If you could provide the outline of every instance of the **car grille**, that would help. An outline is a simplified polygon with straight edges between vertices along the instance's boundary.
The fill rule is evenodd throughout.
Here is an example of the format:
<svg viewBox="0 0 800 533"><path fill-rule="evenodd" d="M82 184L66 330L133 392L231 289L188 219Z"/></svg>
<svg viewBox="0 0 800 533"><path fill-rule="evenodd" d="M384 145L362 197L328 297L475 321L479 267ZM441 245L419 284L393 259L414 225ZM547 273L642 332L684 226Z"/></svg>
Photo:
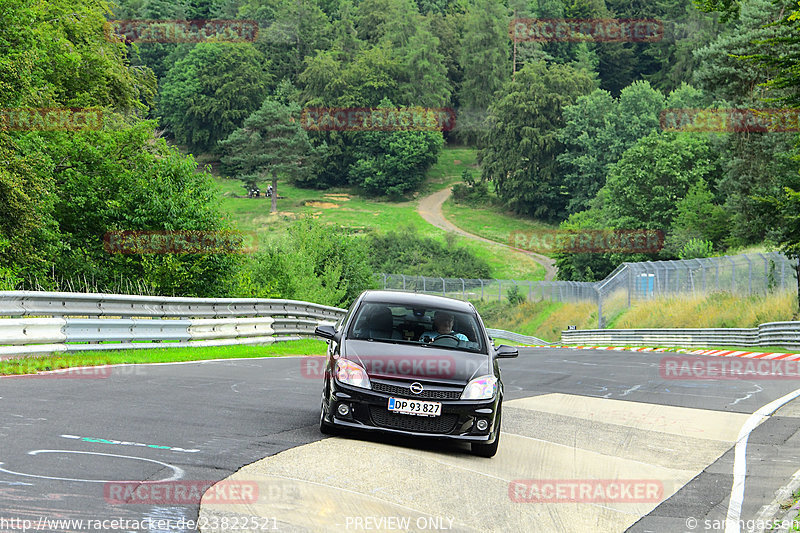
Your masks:
<svg viewBox="0 0 800 533"><path fill-rule="evenodd" d="M411 392L409 387L392 385L373 381L371 385L373 391L380 392L412 398L421 399L431 399L454 400L460 399L462 393L462 389L454 390L439 390L423 389L422 394L415 394Z"/></svg>
<svg viewBox="0 0 800 533"><path fill-rule="evenodd" d="M406 415L393 413L384 408L376 406L370 406L370 414L374 424L383 427L419 432L447 434L453 431L458 421L458 414L445 414L435 417L427 417L412 415Z"/></svg>

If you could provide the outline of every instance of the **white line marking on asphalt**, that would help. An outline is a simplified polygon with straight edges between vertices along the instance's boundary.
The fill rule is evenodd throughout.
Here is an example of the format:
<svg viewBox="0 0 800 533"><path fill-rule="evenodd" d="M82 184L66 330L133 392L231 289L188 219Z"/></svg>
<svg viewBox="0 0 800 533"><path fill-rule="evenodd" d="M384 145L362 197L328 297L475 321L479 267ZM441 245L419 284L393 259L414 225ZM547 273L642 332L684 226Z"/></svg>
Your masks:
<svg viewBox="0 0 800 533"><path fill-rule="evenodd" d="M746 462L746 451L749 435L762 420L766 418L783 405L800 396L800 388L765 405L751 415L740 430L735 447L733 475L734 477L726 519L725 533L740 533L740 520L745 488L745 480L747 467Z"/></svg>
<svg viewBox="0 0 800 533"><path fill-rule="evenodd" d="M177 480L182 478L185 474L184 470L179 467L170 464L155 460L138 457L103 453L68 450L34 450L28 452L28 455L37 455L41 453L67 453L93 455L130 459L155 463L170 469L174 472L171 477L155 481L127 480L91 480L87 479L58 477L29 474L13 471L0 467L0 472L3 472L26 477L30 477L42 479L96 483L117 483L128 482L157 483ZM0 461L0 465L5 464Z"/></svg>
<svg viewBox="0 0 800 533"><path fill-rule="evenodd" d="M733 402L728 405L735 405L741 401L746 400L753 396L755 394L763 391L763 388L757 384L752 384L757 388L753 391L749 391L745 396L737 398L734 402Z"/></svg>
<svg viewBox="0 0 800 533"><path fill-rule="evenodd" d="M641 388L642 385L635 385L635 386L628 389L621 394L623 397L627 395L631 392L633 392Z"/></svg>

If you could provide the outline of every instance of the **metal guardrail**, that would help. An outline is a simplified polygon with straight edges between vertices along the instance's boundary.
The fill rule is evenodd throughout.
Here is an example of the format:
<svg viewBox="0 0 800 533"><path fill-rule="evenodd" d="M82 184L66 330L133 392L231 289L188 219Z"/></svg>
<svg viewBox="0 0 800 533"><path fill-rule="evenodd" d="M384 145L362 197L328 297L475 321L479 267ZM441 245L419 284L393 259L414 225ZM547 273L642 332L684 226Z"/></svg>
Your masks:
<svg viewBox="0 0 800 533"><path fill-rule="evenodd" d="M65 317L70 316L131 318L136 317L165 318L215 318L273 316L287 316L317 318L322 317L336 320L344 314L345 310L333 307L301 301L278 299L234 298L194 298L82 293L24 291L0 291L0 316L22 317L31 316Z"/></svg>
<svg viewBox="0 0 800 533"><path fill-rule="evenodd" d="M755 328L682 328L660 329L603 329L562 331L561 340L563 344L594 345L648 345L698 347L711 346L737 346L746 347L769 346L779 346L791 349L800 349L800 321L792 322L775 322L762 324Z"/></svg>
<svg viewBox="0 0 800 533"><path fill-rule="evenodd" d="M313 336L316 325L335 323L347 310L307 302L276 299L212 299L22 291L0 291L0 316L23 317L0 319L0 357L6 358L15 356L84 350L106 350L270 343Z"/></svg>
<svg viewBox="0 0 800 533"><path fill-rule="evenodd" d="M549 345L550 343L538 338L504 330L500 329L487 328L487 332L494 338L501 338L523 344Z"/></svg>

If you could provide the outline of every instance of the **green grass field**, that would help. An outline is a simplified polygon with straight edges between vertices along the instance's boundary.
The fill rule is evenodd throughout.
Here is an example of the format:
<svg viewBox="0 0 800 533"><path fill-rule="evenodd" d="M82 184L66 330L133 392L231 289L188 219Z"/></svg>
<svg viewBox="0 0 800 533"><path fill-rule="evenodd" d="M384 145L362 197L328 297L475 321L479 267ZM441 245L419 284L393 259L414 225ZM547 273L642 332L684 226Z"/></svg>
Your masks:
<svg viewBox="0 0 800 533"><path fill-rule="evenodd" d="M443 206L443 214L454 224L466 231L497 242L513 246L512 237L515 232L525 232L556 229L557 226L538 221L516 217L493 206L481 207L474 207L456 203L451 197Z"/></svg>
<svg viewBox="0 0 800 533"><path fill-rule="evenodd" d="M302 339L304 340L280 342L264 345L238 345L215 347L195 347L102 351L77 352L69 354L55 354L50 356L28 357L0 361L0 375L34 374L38 372L78 367L123 364L136 364L175 362L220 359L271 357L291 355L324 355L326 351L326 342L315 339Z"/></svg>
<svg viewBox="0 0 800 533"><path fill-rule="evenodd" d="M372 230L382 231L403 230L412 226L421 235L444 241L446 232L427 223L417 212L418 198L441 189L460 179L463 168L475 166L476 150L469 148L445 148L438 162L430 170L423 191L417 194L417 198L401 202L391 202L361 197L355 190L346 188L319 190L304 189L278 182L278 213L270 214L271 203L269 198L247 198L241 181L215 176L220 191L222 208L241 231L254 232L261 244L284 235L293 222L303 217L309 217L359 231ZM533 280L544 280L544 269L526 256L505 248L458 237L456 244L468 248L476 255L486 260L491 270L491 277L500 279ZM262 191L269 185L265 182L258 185Z"/></svg>

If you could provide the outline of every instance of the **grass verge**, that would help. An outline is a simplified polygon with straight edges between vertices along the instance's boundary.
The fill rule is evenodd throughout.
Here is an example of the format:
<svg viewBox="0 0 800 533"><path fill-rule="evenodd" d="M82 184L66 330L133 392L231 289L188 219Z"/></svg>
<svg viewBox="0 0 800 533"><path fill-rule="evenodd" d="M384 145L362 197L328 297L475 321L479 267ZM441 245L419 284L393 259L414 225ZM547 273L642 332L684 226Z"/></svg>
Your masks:
<svg viewBox="0 0 800 533"><path fill-rule="evenodd" d="M614 294L604 300L603 311L608 328L622 329L639 328L752 328L767 322L798 320L796 295L787 291L762 295L743 296L727 293L716 293L635 301L627 308L627 295L623 292ZM593 302L568 303L547 301L528 302L518 305L512 305L506 301L500 302L473 301L488 327L507 330L538 337L549 342L560 343L561 331L566 330L568 325L574 325L579 329L594 329L598 327L597 305ZM779 347L759 347L751 351L787 351Z"/></svg>
<svg viewBox="0 0 800 533"><path fill-rule="evenodd" d="M272 357L291 355L323 355L326 350L326 342L314 339L302 339L304 340L280 342L264 345L239 345L212 347L161 348L147 349L123 350L96 352L92 351L36 357L25 357L0 361L0 375L9 375L32 374L37 372L88 366L123 364L138 364L194 361L218 359Z"/></svg>

